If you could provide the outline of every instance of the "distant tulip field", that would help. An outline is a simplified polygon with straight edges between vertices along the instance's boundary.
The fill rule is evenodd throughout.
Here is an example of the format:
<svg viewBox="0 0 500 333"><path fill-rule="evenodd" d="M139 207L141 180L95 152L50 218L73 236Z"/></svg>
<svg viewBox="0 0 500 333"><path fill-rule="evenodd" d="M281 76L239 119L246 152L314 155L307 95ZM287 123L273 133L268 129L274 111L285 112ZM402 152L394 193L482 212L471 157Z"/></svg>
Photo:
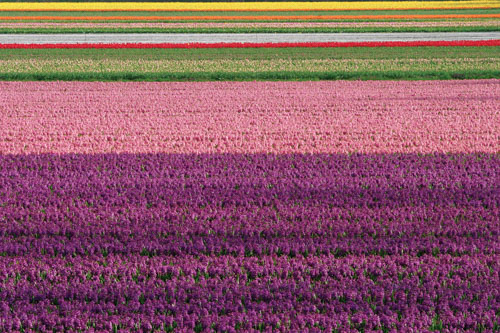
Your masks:
<svg viewBox="0 0 500 333"><path fill-rule="evenodd" d="M499 329L500 301L500 140L500 83L499 79L451 81L194 82L0 82L0 315L0 331L199 332L375 332L493 332Z"/></svg>
<svg viewBox="0 0 500 333"><path fill-rule="evenodd" d="M214 1L204 2L188 0L183 2L171 1L134 2L112 1L51 1L26 2L18 1L0 2L0 33L88 33L103 32L126 33L136 32L193 33L233 33L258 32L262 33L295 32L440 32L452 31L473 32L500 31L500 2L491 0L431 1L270 1ZM307 26L312 23L321 23L321 26ZM75 24L69 26L63 23Z"/></svg>

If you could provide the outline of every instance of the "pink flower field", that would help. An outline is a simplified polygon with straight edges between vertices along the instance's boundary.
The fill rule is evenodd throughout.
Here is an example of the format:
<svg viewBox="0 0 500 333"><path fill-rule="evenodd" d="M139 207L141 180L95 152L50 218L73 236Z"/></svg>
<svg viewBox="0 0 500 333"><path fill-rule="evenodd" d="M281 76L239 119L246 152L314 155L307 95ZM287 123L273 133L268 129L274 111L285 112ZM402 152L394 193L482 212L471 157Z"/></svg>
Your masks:
<svg viewBox="0 0 500 333"><path fill-rule="evenodd" d="M0 98L3 107L0 116L0 154L58 153L280 153L394 153L473 152L496 153L500 151L500 80L473 80L469 81L398 81L253 82L134 83L118 82L110 83L88 82L0 82Z"/></svg>

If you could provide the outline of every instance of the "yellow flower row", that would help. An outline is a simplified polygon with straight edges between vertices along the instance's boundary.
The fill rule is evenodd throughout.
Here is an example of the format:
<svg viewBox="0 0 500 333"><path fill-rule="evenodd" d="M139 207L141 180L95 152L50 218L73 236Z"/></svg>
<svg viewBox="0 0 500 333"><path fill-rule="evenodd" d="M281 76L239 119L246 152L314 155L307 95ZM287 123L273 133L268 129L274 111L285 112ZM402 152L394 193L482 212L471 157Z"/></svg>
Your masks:
<svg viewBox="0 0 500 333"><path fill-rule="evenodd" d="M79 3L63 2L41 2L37 3L21 2L13 3L6 2L0 3L0 11L292 11L339 10L380 10L403 9L429 9L452 8L500 8L500 1L477 0L479 1L415 1L389 2L381 1L359 2L195 2L186 3L180 2L171 2L167 3L151 2L107 2L95 3L83 2Z"/></svg>

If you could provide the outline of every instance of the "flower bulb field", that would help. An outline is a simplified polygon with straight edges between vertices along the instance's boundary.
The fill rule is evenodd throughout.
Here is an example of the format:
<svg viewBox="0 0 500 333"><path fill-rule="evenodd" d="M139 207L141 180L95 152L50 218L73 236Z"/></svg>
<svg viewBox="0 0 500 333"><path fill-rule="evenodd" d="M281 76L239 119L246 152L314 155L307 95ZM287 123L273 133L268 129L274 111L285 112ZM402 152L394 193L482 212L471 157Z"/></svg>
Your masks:
<svg viewBox="0 0 500 333"><path fill-rule="evenodd" d="M47 2L0 2L0 35L9 36L0 40L0 332L385 332L500 332L500 4L496 1L455 1L187 2L57 1ZM277 42L189 42L188 33L276 33ZM278 39L290 32L352 32L358 37L354 41L288 42ZM139 43L117 38L122 32L182 33L187 42ZM406 32L414 34L442 33L442 39L371 41L364 35ZM116 33L116 42L79 42L73 33ZM57 33L66 36L64 42L42 42ZM472 33L468 39L450 38L450 33ZM27 33L42 41L26 42Z"/></svg>

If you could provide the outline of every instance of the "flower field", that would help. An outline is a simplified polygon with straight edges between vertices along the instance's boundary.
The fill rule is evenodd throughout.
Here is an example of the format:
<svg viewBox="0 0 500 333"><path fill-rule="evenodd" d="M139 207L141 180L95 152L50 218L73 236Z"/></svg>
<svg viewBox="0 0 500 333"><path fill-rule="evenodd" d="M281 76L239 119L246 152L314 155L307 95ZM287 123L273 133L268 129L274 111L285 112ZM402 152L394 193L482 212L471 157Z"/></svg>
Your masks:
<svg viewBox="0 0 500 333"><path fill-rule="evenodd" d="M471 153L475 152L496 153L499 147L497 140L500 129L498 108L499 80L483 80L460 83L452 81L420 81L395 84L390 81L347 82L343 81L317 82L277 82L133 83L86 83L82 82L34 83L2 83L3 114L0 150L6 154L41 153L190 153L330 153ZM233 96L229 91L245 91L245 95ZM452 119L455 124L452 131L449 124ZM37 114L30 113L36 106ZM396 126L404 122L405 126Z"/></svg>
<svg viewBox="0 0 500 333"><path fill-rule="evenodd" d="M381 332L500 332L500 2L488 0L462 1L231 1L76 1L26 2L13 0L0 3L0 332L208 332L323 332L328 333Z"/></svg>
<svg viewBox="0 0 500 333"><path fill-rule="evenodd" d="M498 331L499 300L500 130L500 80L461 81L197 82L0 82L0 188L0 296L0 330L5 331L216 331L437 331Z"/></svg>

